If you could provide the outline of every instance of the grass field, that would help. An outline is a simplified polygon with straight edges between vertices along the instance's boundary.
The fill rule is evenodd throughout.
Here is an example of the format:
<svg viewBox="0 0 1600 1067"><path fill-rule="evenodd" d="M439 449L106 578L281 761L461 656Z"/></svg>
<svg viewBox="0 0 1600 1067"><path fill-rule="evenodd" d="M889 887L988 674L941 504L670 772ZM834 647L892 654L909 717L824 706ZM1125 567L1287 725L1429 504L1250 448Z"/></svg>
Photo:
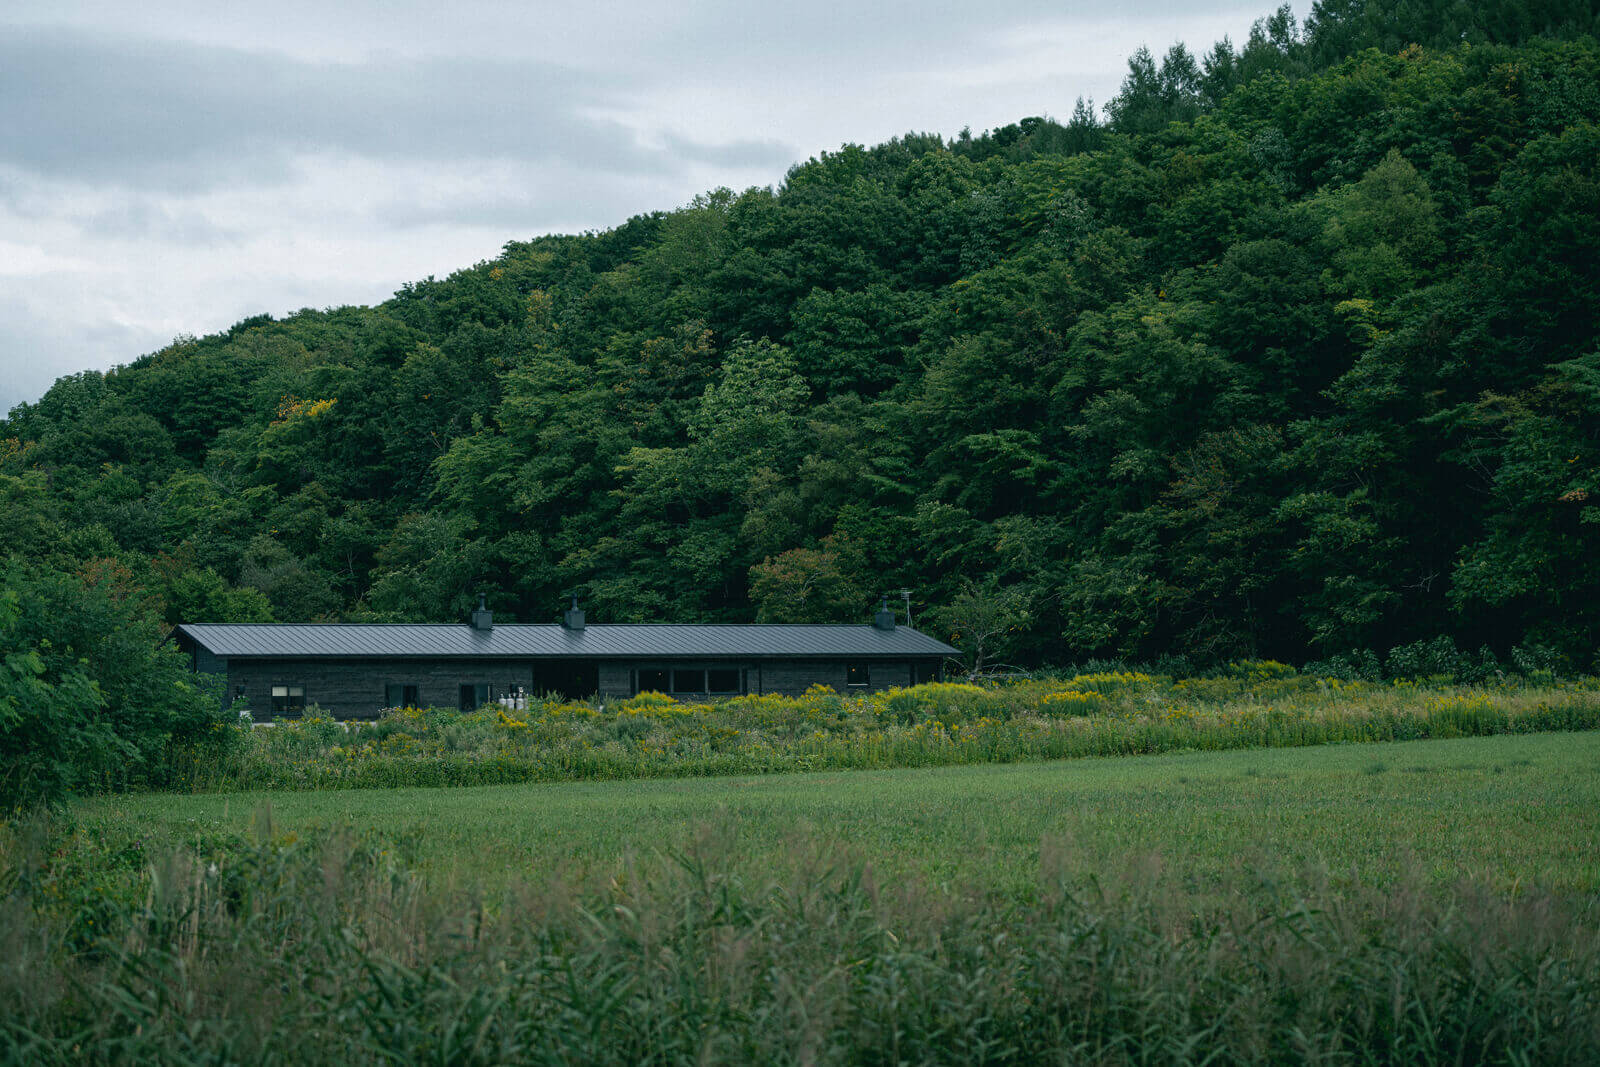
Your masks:
<svg viewBox="0 0 1600 1067"><path fill-rule="evenodd" d="M866 771L489 786L120 796L81 802L63 817L0 825L0 1062L681 1063L1592 1063L1600 1040L1600 731Z"/></svg>
<svg viewBox="0 0 1600 1067"><path fill-rule="evenodd" d="M1006 892L1028 892L1038 883L1041 852L1084 873L1128 870L1153 858L1200 890L1221 883L1240 866L1298 872L1324 865L1334 881L1380 886L1403 877L1442 886L1466 879L1504 891L1536 886L1559 893L1600 892L1600 733L1576 733L882 771L485 787L109 797L80 804L76 817L86 828L139 826L158 839L206 838L245 830L265 803L279 829L301 833L341 825L413 834L423 874L443 884L497 884L588 874L661 849L681 849L704 832L735 837L738 855L757 867L792 850L800 838L844 850L884 871L944 883L984 883Z"/></svg>

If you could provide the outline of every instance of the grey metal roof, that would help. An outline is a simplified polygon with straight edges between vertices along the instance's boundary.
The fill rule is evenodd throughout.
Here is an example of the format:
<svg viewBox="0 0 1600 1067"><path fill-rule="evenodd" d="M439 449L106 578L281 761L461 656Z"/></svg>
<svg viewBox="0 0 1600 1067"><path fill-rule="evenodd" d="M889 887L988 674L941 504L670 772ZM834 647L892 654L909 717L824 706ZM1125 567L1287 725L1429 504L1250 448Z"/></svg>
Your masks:
<svg viewBox="0 0 1600 1067"><path fill-rule="evenodd" d="M465 624L348 624L181 624L175 629L219 657L416 657L517 657L680 658L945 656L958 654L953 647L905 626L888 632L869 625L776 624L592 624L577 632L556 624L498 624L490 631L478 631Z"/></svg>

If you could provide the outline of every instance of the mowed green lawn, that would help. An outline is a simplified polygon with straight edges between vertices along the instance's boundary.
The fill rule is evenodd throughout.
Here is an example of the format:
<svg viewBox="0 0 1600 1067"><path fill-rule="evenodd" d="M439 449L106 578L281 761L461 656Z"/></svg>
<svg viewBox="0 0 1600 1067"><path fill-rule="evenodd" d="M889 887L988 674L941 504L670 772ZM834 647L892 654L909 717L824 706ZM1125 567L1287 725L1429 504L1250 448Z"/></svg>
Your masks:
<svg viewBox="0 0 1600 1067"><path fill-rule="evenodd" d="M1416 877L1443 888L1463 880L1486 883L1503 892L1536 887L1566 894L1600 892L1600 732L1082 760L1049 763L735 778L258 794L117 796L83 803L77 812L84 822L134 823L161 837L184 837L224 829L244 831L264 803L283 832L338 825L418 833L422 867L431 881L459 886L589 876L711 836L729 856L755 869L816 847L865 859L879 876L908 876L938 885L982 884L1004 892L1027 892L1038 883L1042 848L1051 869L1136 879L1157 868L1198 892L1260 869L1295 876L1325 868L1332 880L1380 885Z"/></svg>

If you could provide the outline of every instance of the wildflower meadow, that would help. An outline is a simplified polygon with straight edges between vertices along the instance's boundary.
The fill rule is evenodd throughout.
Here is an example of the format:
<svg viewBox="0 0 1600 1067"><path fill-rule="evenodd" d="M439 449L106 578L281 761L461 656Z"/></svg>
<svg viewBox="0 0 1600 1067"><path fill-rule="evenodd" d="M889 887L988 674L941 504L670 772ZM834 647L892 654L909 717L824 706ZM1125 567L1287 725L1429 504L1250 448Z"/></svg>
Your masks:
<svg viewBox="0 0 1600 1067"><path fill-rule="evenodd" d="M535 701L522 711L491 705L469 713L437 708L397 708L372 723L340 723L310 708L305 717L261 728L242 723L222 759L198 760L180 779L191 790L360 788L751 774L832 769L875 769L1473 736L1600 727L1600 680L1533 677L1464 686L1441 680L1370 682L1303 674L1273 662L1248 662L1217 676L1179 679L1138 671L1115 670L979 685L945 682L853 695L818 686L800 696L747 695L712 703L684 703L652 691L621 701Z"/></svg>

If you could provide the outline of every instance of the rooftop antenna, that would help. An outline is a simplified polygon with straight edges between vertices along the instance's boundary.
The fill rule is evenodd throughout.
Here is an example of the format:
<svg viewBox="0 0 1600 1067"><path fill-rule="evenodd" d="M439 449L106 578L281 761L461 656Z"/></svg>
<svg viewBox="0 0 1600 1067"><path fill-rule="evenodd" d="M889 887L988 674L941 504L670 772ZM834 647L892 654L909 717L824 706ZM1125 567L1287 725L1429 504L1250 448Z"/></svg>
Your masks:
<svg viewBox="0 0 1600 1067"><path fill-rule="evenodd" d="M911 598L911 590L908 588L903 588L897 591L904 602L907 622L906 624L908 628L914 628L914 624L912 619Z"/></svg>

